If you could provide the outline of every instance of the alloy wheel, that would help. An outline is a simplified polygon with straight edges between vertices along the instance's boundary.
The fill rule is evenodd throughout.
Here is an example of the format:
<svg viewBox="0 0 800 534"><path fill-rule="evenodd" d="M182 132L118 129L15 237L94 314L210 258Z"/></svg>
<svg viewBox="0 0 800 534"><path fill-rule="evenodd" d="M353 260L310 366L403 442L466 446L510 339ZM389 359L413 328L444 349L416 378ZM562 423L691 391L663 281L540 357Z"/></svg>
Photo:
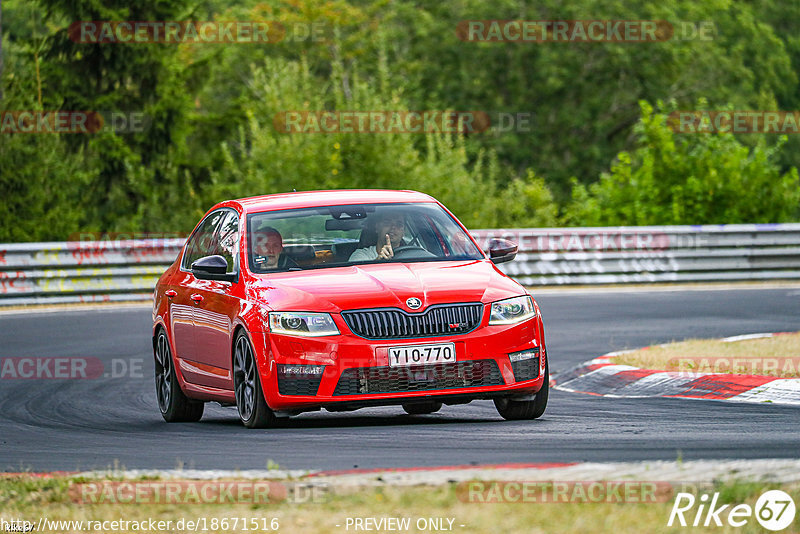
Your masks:
<svg viewBox="0 0 800 534"><path fill-rule="evenodd" d="M169 409L171 397L172 365L172 359L166 335L162 332L158 337L157 341L156 352L155 378L157 398L159 407L162 413L166 413Z"/></svg>
<svg viewBox="0 0 800 534"><path fill-rule="evenodd" d="M236 403L242 420L249 420L252 416L255 405L256 394L255 371L255 363L250 345L246 338L242 335L239 339L236 345L234 363L234 379Z"/></svg>

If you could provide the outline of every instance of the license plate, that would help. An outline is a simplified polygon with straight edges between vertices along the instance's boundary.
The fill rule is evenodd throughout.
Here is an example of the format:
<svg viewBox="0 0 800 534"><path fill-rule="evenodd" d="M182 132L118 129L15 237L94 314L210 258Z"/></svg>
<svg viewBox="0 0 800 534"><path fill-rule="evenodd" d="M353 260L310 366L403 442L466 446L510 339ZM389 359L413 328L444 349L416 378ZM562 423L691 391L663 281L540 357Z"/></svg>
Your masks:
<svg viewBox="0 0 800 534"><path fill-rule="evenodd" d="M388 349L390 367L397 367L443 363L452 363L456 361L455 350L454 343L441 343L437 344L433 344L406 346L392 347Z"/></svg>

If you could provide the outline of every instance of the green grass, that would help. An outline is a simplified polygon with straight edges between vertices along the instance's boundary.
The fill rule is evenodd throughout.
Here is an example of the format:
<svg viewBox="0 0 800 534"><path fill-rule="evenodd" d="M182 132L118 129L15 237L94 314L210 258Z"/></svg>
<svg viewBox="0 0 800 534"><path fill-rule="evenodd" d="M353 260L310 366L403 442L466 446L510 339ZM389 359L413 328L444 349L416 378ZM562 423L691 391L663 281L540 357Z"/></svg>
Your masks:
<svg viewBox="0 0 800 534"><path fill-rule="evenodd" d="M352 526L346 530L348 518L379 518L398 517L411 519L411 532L419 532L414 523L420 518L453 518L453 532L476 533L541 533L612 532L616 534L635 533L686 532L687 528L666 526L674 499L670 498L665 502L641 504L575 503L513 503L487 504L466 502L465 492L459 492L457 484L404 488L391 486L375 488L337 488L326 493L316 502L281 502L265 504L77 504L71 496L70 487L85 480L64 477L43 478L24 475L0 479L0 518L23 518L36 524L41 516L53 520L170 520L206 518L207 526L215 518L257 519L270 524L273 518L277 519L280 533L333 533L356 532ZM719 492L721 503L746 503L753 506L759 495L768 489L784 489L800 504L800 486L744 482L717 483L705 493ZM753 517L745 527L692 528L691 532L743 533L764 532ZM230 528L207 532L253 532L240 528ZM796 518L793 526L783 532L798 532L800 521Z"/></svg>
<svg viewBox="0 0 800 534"><path fill-rule="evenodd" d="M671 371L696 372L731 373L771 376L782 378L800 378L800 332L771 337L730 342L723 342L719 340L703 340L695 339L646 348L618 355L611 360L616 364L629 365L640 368Z"/></svg>

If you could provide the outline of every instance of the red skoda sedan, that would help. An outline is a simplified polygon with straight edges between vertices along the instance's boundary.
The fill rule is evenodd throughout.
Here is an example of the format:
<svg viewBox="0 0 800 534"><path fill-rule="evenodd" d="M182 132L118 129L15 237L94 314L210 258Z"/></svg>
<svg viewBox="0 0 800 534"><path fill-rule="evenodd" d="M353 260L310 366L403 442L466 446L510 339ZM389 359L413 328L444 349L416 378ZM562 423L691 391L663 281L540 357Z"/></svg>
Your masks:
<svg viewBox="0 0 800 534"><path fill-rule="evenodd" d="M208 400L235 406L245 427L269 427L276 419L314 410L343 411L378 405L401 405L408 414L433 414L445 404L462 404L477 399L492 399L500 415L507 419L535 419L543 414L548 400L548 370L543 325L536 301L516 282L504 275L495 265L515 258L517 246L505 240L493 240L486 256L467 231L447 209L430 196L412 191L351 190L278 194L223 202L213 207L197 225L174 264L161 276L154 293L153 332L156 394L165 421L198 421Z"/></svg>

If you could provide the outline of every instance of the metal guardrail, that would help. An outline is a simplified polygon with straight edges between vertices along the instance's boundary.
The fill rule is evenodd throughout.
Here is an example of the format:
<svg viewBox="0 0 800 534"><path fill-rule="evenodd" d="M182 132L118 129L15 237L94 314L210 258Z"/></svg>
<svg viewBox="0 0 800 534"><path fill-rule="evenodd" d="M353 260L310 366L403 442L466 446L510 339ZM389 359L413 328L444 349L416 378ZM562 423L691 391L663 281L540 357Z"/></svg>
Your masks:
<svg viewBox="0 0 800 534"><path fill-rule="evenodd" d="M86 241L10 244L0 245L0 306L48 303L99 302L146 300L151 298L154 285L166 268L177 256L185 240L181 238L163 239Z"/></svg>
<svg viewBox="0 0 800 534"><path fill-rule="evenodd" d="M490 238L506 238L518 243L520 251L515 261L500 265L501 270L526 286L550 285L615 284L633 283L786 280L800 279L800 224L739 224L729 225L569 228L561 229L509 229L472 231L473 235L485 249Z"/></svg>
<svg viewBox="0 0 800 534"><path fill-rule="evenodd" d="M516 229L476 230L471 232L485 250L491 238L506 238L518 243L520 251L515 261L499 265L500 269L526 286L553 285L770 280L800 280L800 224L757 224L753 225L732 225ZM8 244L0 246L0 306L52 303L148 300L159 276L178 254L184 242L182 238L169 239Z"/></svg>

